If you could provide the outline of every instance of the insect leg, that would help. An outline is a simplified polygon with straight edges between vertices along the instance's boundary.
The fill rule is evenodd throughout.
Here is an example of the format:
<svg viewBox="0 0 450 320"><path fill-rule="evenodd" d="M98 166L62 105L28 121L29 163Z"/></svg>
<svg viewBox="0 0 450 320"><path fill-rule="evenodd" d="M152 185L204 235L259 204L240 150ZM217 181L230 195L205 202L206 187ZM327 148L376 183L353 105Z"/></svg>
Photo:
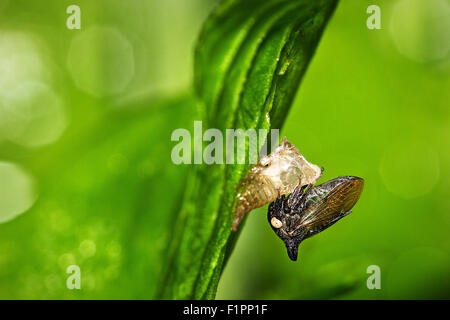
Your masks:
<svg viewBox="0 0 450 320"><path fill-rule="evenodd" d="M313 188L313 184L309 184L303 189L301 194L293 200L292 206L292 210L295 211L299 211L297 210L301 209L302 205L304 205L307 198Z"/></svg>
<svg viewBox="0 0 450 320"><path fill-rule="evenodd" d="M299 183L295 188L293 192L289 195L288 200L288 206L291 207L295 206L295 205L303 193L304 191L301 185Z"/></svg>
<svg viewBox="0 0 450 320"><path fill-rule="evenodd" d="M293 192L289 195L287 204L289 207L293 207L296 202L297 199L303 194L304 190L304 188L302 188L302 178L300 174L298 176L298 183Z"/></svg>

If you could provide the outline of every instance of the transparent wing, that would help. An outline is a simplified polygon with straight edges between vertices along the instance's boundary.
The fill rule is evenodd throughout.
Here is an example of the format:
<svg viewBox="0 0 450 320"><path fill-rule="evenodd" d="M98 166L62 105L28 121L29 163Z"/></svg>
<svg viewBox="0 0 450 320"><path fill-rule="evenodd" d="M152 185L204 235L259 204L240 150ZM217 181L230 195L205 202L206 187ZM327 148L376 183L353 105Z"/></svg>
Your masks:
<svg viewBox="0 0 450 320"><path fill-rule="evenodd" d="M322 230L326 227L332 224L344 216L355 205L359 198L363 188L364 180L356 177L339 177L321 185L317 186L316 194L311 196L310 204L303 212L299 222L299 226L303 226L310 230Z"/></svg>

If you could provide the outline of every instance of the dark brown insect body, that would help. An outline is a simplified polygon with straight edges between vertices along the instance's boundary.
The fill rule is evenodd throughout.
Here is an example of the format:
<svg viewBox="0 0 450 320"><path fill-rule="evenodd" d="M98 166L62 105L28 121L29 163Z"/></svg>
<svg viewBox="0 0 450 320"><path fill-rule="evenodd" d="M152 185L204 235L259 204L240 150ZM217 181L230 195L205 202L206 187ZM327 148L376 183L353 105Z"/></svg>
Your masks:
<svg viewBox="0 0 450 320"><path fill-rule="evenodd" d="M324 230L335 223L342 218L350 213L350 209L355 205L358 200L363 188L364 180L361 178L350 176L344 176L335 178L316 186L311 184L303 187L298 185L293 192L288 196L282 195L270 204L268 211L268 220L276 234L282 239L286 246L288 255L291 260L296 261L298 252L298 246L303 240L312 236Z"/></svg>

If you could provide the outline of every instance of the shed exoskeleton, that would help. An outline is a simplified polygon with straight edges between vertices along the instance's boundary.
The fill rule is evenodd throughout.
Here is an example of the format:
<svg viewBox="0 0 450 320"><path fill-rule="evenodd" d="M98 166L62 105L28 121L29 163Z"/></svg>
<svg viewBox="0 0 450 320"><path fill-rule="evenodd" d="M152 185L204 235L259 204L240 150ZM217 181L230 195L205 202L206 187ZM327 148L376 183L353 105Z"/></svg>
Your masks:
<svg viewBox="0 0 450 320"><path fill-rule="evenodd" d="M270 154L261 158L259 162L253 167L250 170L240 184L236 198L235 214L232 228L235 232L246 213L254 209L262 206L273 201L282 195L292 192L297 185L302 186L315 183L322 176L322 169L316 165L310 163L299 153L297 148L293 145L284 137L280 145Z"/></svg>

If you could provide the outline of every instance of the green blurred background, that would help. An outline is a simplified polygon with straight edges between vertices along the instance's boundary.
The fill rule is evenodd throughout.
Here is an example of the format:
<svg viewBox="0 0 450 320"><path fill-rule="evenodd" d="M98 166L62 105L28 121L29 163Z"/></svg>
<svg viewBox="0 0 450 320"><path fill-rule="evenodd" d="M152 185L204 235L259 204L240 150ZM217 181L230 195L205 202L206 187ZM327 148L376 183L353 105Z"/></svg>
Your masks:
<svg viewBox="0 0 450 320"><path fill-rule="evenodd" d="M0 0L0 299L70 299L103 298L146 299L154 297L166 256L165 249L171 238L174 214L180 206L188 166L175 166L170 160L170 134L176 128L192 128L195 117L194 103L190 97L194 43L203 21L217 2L212 0L121 1L117 0L76 1L81 8L81 30L68 30L66 9L73 1ZM356 175L366 179L365 189L352 214L328 230L301 244L297 263L288 259L284 246L266 223L266 206L251 213L221 280L217 295L218 299L295 299L336 298L377 299L450 298L450 54L450 2L446 0L424 0L370 1L342 0L327 28L282 131L310 161L326 168L321 182L341 175ZM68 290L66 268L73 264L79 265L82 273L82 290ZM381 7L381 30L368 30L366 7L375 3ZM381 269L381 290L368 290L366 268L377 264Z"/></svg>

